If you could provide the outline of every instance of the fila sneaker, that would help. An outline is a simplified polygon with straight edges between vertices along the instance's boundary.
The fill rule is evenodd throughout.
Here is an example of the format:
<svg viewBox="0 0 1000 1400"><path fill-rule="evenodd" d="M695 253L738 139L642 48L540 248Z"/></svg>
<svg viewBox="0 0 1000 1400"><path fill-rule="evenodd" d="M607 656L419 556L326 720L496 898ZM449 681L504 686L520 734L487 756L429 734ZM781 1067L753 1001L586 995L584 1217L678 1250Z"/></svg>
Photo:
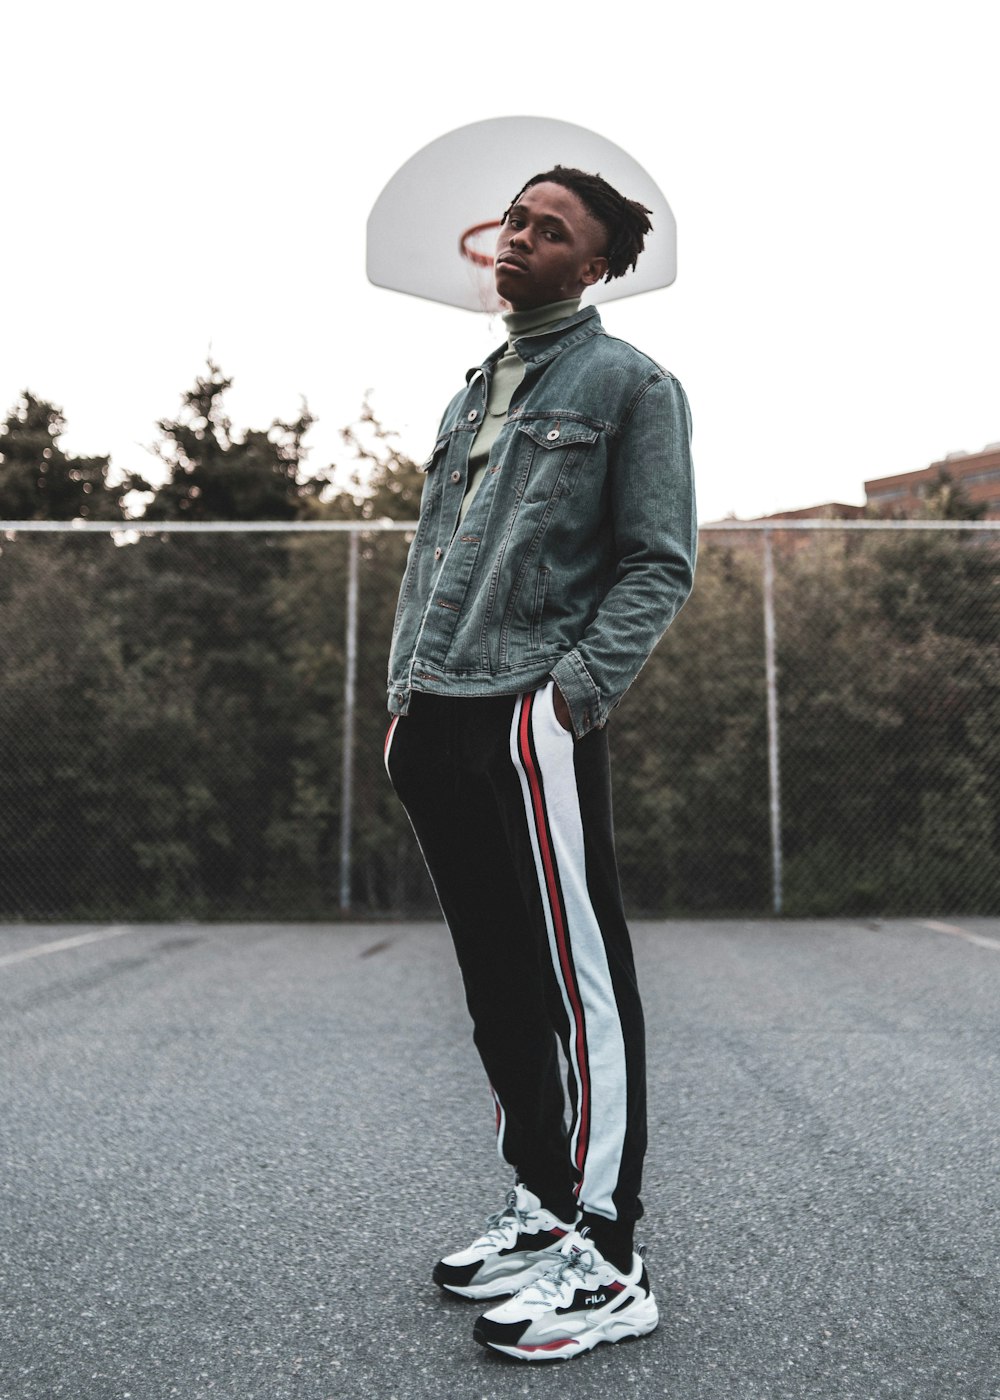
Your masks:
<svg viewBox="0 0 1000 1400"><path fill-rule="evenodd" d="M485 1233L464 1250L447 1256L438 1262L433 1271L433 1281L451 1292L470 1299L491 1299L513 1293L536 1278L550 1266L562 1240L572 1233L574 1225L559 1220L542 1206L539 1198L519 1183L508 1195L505 1207L488 1219Z"/></svg>
<svg viewBox="0 0 1000 1400"><path fill-rule="evenodd" d="M658 1322L658 1312L642 1257L634 1254L630 1272L622 1273L606 1260L586 1237L576 1232L567 1236L550 1262L549 1271L526 1286L515 1296L486 1312L475 1324L474 1339L481 1344L521 1360L536 1361L567 1359L604 1342L612 1342L653 1332Z"/></svg>

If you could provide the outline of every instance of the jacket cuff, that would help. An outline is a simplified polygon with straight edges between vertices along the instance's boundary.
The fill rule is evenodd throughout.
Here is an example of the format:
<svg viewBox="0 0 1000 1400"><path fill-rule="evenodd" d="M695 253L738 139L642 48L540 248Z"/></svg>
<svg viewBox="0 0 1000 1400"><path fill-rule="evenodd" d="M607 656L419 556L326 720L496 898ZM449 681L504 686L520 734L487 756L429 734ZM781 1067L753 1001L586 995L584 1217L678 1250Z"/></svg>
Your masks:
<svg viewBox="0 0 1000 1400"><path fill-rule="evenodd" d="M563 656L550 673L567 703L575 738L581 738L592 729L603 727L607 717L602 710L600 694L593 680L576 651L572 651Z"/></svg>

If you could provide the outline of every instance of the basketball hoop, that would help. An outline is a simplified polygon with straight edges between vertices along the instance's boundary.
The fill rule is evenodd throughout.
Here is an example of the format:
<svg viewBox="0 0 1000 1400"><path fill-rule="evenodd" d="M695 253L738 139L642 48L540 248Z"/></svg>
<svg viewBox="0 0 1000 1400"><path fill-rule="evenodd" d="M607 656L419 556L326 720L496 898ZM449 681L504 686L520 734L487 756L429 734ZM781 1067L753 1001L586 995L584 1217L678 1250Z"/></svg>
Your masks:
<svg viewBox="0 0 1000 1400"><path fill-rule="evenodd" d="M460 235L458 242L458 252L465 263L471 290L482 312L492 314L508 306L496 294L493 274L496 234L501 225L501 220L494 219L479 222L467 227Z"/></svg>
<svg viewBox="0 0 1000 1400"><path fill-rule="evenodd" d="M494 261L494 254L492 248L496 238L490 238L491 251L487 252L475 246L475 241L501 227L501 220L491 220L473 225L462 233L459 240L459 250L461 255L479 267L492 268Z"/></svg>
<svg viewBox="0 0 1000 1400"><path fill-rule="evenodd" d="M499 220L486 218L490 211L502 211L532 172L548 170L556 164L601 172L616 187L653 210L653 228L637 270L588 290L588 302L603 302L671 284L676 270L675 220L662 191L630 155L594 131L549 118L510 116L471 123L434 140L410 157L389 180L373 206L368 219L366 261L368 279L377 286L490 315L504 309L494 287L493 257Z"/></svg>

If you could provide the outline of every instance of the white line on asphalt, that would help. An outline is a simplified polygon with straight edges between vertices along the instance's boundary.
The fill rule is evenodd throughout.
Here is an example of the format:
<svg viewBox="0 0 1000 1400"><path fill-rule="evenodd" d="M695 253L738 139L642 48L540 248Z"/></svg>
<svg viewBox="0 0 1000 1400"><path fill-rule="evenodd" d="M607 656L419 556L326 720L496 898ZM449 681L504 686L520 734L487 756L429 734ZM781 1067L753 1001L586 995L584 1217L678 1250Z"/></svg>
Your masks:
<svg viewBox="0 0 1000 1400"><path fill-rule="evenodd" d="M118 937L134 931L133 926L112 926L87 933L34 946L6 955L0 956L0 967L59 952L84 945Z"/></svg>
<svg viewBox="0 0 1000 1400"><path fill-rule="evenodd" d="M994 940L954 925L932 920L922 921L922 926L933 931L959 937L978 946L1000 951L1000 941Z"/></svg>

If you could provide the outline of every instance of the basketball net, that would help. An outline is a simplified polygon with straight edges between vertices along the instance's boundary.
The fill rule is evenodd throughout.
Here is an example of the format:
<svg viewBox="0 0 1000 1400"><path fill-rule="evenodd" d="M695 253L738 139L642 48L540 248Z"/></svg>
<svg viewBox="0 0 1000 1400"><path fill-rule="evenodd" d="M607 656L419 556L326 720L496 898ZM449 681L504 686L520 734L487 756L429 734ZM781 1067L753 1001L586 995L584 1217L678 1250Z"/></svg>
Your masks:
<svg viewBox="0 0 1000 1400"><path fill-rule="evenodd" d="M500 220L489 220L469 227L460 235L458 249L480 309L491 316L508 309L507 304L498 297L494 281L494 253Z"/></svg>

